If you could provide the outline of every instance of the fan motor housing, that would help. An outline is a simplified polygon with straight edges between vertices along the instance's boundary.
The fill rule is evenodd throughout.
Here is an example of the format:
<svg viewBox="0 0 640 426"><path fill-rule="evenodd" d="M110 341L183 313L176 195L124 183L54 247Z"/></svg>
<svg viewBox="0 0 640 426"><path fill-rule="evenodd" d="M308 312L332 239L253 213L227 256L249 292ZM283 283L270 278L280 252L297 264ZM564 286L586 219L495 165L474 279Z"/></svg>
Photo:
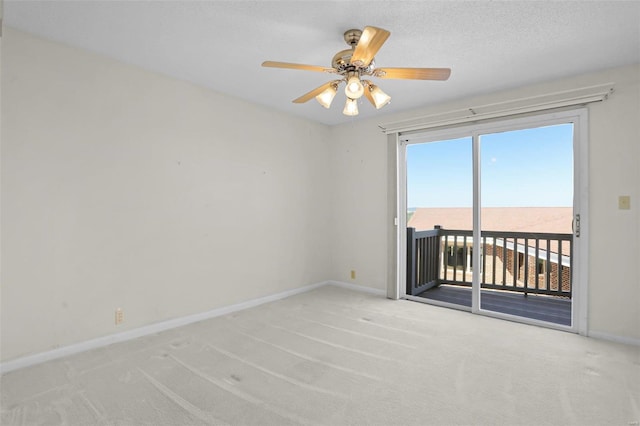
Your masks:
<svg viewBox="0 0 640 426"><path fill-rule="evenodd" d="M371 74L373 69L375 68L375 64L373 59L367 66L361 67L356 66L350 63L353 53L354 49L345 49L335 54L332 60L332 67L336 69L338 74L344 75L345 73L353 71L357 71L361 74Z"/></svg>
<svg viewBox="0 0 640 426"><path fill-rule="evenodd" d="M340 73L347 71L347 68L351 67L350 62L353 53L353 49L345 49L335 54L332 60L332 67L336 69Z"/></svg>

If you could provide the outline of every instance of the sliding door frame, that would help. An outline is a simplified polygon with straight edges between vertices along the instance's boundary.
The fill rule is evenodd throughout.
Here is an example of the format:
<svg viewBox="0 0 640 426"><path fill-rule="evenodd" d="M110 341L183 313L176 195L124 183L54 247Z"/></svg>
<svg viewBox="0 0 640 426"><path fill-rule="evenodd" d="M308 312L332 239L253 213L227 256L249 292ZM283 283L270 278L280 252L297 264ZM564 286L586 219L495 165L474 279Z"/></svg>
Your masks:
<svg viewBox="0 0 640 426"><path fill-rule="evenodd" d="M395 141L396 167L396 217L395 221L396 239L396 287L389 287L389 297L406 299L473 312L477 314L568 331L586 335L588 331L587 313L588 309L588 223L588 109L582 108L540 113L517 118L509 117L446 128L395 133L389 136L390 145ZM481 200L480 135L562 124L573 123L573 155L574 173L573 208L574 220L579 214L580 230L579 235L574 228L574 259L576 267L572 268L573 287L572 292L572 323L571 327L480 309L480 268L473 268L472 308L420 298L406 294L406 255L407 195L406 146L410 144L433 142L472 136L473 164L473 264L480 265Z"/></svg>

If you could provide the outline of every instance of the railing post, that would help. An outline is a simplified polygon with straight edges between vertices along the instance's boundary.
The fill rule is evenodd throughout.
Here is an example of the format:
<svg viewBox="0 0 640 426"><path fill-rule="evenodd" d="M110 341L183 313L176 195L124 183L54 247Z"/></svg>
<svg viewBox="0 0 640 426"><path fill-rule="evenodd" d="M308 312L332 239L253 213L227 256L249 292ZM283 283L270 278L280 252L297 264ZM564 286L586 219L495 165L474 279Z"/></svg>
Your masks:
<svg viewBox="0 0 640 426"><path fill-rule="evenodd" d="M416 270L415 235L415 228L407 227L407 275L406 290L406 294L413 295L413 289L415 288L416 280Z"/></svg>
<svg viewBox="0 0 640 426"><path fill-rule="evenodd" d="M529 268L528 244L528 239L529 238L525 237L524 242L524 250L523 248L524 253L523 257L524 265L523 264L524 268L523 267L524 273L524 297L528 296L529 274L528 268Z"/></svg>
<svg viewBox="0 0 640 426"><path fill-rule="evenodd" d="M436 252L435 255L435 259L437 260L436 264L435 281L435 285L436 287L440 285L440 277L441 267L444 268L443 263L441 259L441 245L442 247L441 240L441 225L434 225L434 230L438 230L436 239L437 243L435 247Z"/></svg>
<svg viewBox="0 0 640 426"><path fill-rule="evenodd" d="M569 250L570 254L569 261L569 298L571 299L572 297L573 283L572 279L573 275L573 267L574 263L573 261L574 257L573 244L573 236L568 239L569 245ZM575 236L579 237L579 233ZM579 214L577 217L579 221Z"/></svg>

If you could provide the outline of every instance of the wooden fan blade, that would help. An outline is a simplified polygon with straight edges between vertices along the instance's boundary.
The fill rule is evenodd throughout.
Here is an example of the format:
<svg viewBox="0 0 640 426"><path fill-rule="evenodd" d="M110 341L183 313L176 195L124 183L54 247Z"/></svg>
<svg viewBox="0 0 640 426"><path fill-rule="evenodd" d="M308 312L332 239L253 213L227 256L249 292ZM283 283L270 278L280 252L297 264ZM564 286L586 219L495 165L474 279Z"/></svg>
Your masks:
<svg viewBox="0 0 640 426"><path fill-rule="evenodd" d="M380 28L367 26L363 31L358 42L351 58L351 64L358 66L368 66L384 43L390 35L389 31Z"/></svg>
<svg viewBox="0 0 640 426"><path fill-rule="evenodd" d="M337 85L341 80L334 80L320 86L292 101L294 103L304 103L314 98L325 90L333 85Z"/></svg>
<svg viewBox="0 0 640 426"><path fill-rule="evenodd" d="M262 63L262 67L268 67L289 69L293 69L310 71L334 73L336 69L318 66L302 64L291 63L271 61L266 61Z"/></svg>
<svg viewBox="0 0 640 426"><path fill-rule="evenodd" d="M380 78L389 79L406 79L429 80L448 80L452 69L446 68L379 68L373 71L373 75Z"/></svg>

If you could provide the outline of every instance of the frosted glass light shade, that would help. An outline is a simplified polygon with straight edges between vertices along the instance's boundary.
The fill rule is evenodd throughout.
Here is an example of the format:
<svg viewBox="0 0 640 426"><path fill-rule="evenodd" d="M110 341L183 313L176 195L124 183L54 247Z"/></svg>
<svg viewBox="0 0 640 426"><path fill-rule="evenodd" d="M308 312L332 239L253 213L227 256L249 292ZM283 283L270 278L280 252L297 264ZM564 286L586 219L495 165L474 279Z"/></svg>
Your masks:
<svg viewBox="0 0 640 426"><path fill-rule="evenodd" d="M370 92L374 101L376 109L380 109L391 101L391 97L381 90L378 86L372 85Z"/></svg>
<svg viewBox="0 0 640 426"><path fill-rule="evenodd" d="M347 99L343 113L344 115L353 116L357 116L359 112L358 113L357 100L355 99L347 98Z"/></svg>
<svg viewBox="0 0 640 426"><path fill-rule="evenodd" d="M348 98L353 99L357 99L361 97L364 93L364 87L356 73L348 78L347 83L345 89L345 93Z"/></svg>
<svg viewBox="0 0 640 426"><path fill-rule="evenodd" d="M328 109L330 106L337 92L336 86L330 86L321 93L314 98L324 107Z"/></svg>

